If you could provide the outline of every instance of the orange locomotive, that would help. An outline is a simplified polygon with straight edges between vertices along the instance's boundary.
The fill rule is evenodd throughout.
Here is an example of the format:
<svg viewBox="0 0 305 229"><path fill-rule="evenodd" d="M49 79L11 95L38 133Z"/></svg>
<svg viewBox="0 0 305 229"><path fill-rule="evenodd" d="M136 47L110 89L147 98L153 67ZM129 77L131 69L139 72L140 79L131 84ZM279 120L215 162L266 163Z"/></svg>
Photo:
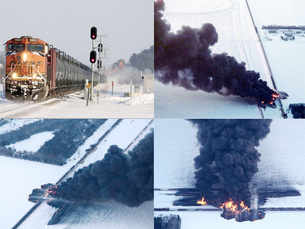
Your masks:
<svg viewBox="0 0 305 229"><path fill-rule="evenodd" d="M6 42L6 75L5 80L6 94L8 98L15 98L19 96L35 99L45 97L52 92L56 92L62 90L69 90L84 87L85 80L91 78L91 69L63 52L49 45L45 42L39 39L26 36L18 38L14 38Z"/></svg>

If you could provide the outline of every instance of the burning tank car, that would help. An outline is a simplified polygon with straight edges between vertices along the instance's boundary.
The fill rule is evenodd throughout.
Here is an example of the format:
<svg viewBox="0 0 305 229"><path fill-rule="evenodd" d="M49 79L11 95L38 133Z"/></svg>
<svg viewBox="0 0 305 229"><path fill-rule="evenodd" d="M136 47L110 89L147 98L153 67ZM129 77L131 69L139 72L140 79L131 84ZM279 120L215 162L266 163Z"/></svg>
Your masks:
<svg viewBox="0 0 305 229"><path fill-rule="evenodd" d="M23 36L19 38L14 38L6 42L6 55L5 80L6 97L12 99L19 97L30 98L35 99L47 97L49 94L65 90L80 89L84 87L86 79L90 80L92 72L90 68L56 48L37 38L33 38L29 36Z"/></svg>
<svg viewBox="0 0 305 229"><path fill-rule="evenodd" d="M250 221L254 221L262 219L265 217L265 212L260 210L249 209L245 209L238 211L234 212L228 209L223 209L223 213L220 215L224 218L228 220L236 218L234 219L238 222Z"/></svg>
<svg viewBox="0 0 305 229"><path fill-rule="evenodd" d="M28 200L35 203L40 201L45 198L49 196L55 195L56 193L57 187L58 186L50 183L47 184L41 185L41 188L39 189L33 189L32 193L29 195L29 199Z"/></svg>
<svg viewBox="0 0 305 229"><path fill-rule="evenodd" d="M265 215L264 211L259 210L255 208L256 209L250 209L244 202L244 201L239 202L235 202L231 200L224 203L219 207L223 209L221 216L222 217L228 220L233 219L234 219L234 217L237 222L251 221L255 221L260 219L264 219Z"/></svg>

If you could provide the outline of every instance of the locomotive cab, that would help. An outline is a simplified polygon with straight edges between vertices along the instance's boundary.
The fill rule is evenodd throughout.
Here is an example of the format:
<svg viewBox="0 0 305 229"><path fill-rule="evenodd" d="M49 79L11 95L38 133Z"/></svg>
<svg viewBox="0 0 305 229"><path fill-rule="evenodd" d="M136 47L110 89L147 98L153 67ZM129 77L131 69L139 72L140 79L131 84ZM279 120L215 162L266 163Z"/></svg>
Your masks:
<svg viewBox="0 0 305 229"><path fill-rule="evenodd" d="M6 90L7 94L14 96L25 96L23 97L34 96L36 93L40 92L46 88L47 80L47 62L48 44L41 40L35 38L24 36L25 37L10 39L6 44L6 78L5 82Z"/></svg>

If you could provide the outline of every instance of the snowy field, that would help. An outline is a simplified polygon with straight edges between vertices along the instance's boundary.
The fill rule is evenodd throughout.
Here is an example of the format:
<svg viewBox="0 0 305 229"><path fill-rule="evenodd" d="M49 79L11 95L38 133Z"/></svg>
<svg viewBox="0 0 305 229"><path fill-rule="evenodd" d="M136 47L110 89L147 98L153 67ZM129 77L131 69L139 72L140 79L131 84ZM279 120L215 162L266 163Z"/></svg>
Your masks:
<svg viewBox="0 0 305 229"><path fill-rule="evenodd" d="M34 153L38 151L47 141L51 140L54 136L53 132L51 131L46 131L44 132L43 132L36 134L33 135L27 139L17 142L13 144L8 145L5 147L14 149L20 152L25 151Z"/></svg>
<svg viewBox="0 0 305 229"><path fill-rule="evenodd" d="M101 226L106 226L113 222L113 218L120 216L121 221L116 223L118 227L114 228L121 229L129 228L124 224L128 222L128 217L133 222L135 228L151 228L152 218L152 202L146 202L138 208L128 208L124 206L120 206L120 210L113 206L112 208L108 206L109 210L107 210L107 204L104 210L88 209L84 210L84 215L79 220L79 216L77 216L67 219L68 221L64 224L53 226L47 226L47 228L88 228L96 226L98 224ZM94 151L81 163L77 166L68 174L67 178L72 176L77 170L103 158L109 146L115 144L124 149L128 147L132 141L137 142L147 134L153 126L150 119L125 119L120 122L100 143ZM55 210L44 202L20 227L24 229L32 229L34 224L37 229L46 228L46 224L52 216ZM75 155L71 159L67 165L63 166L66 171L80 159L83 155L84 150L88 148L100 138L102 132L106 130L105 126L110 127L114 124L114 120L111 119L106 121L92 136L87 139L83 146L80 146ZM143 212L143 209L148 209L150 205L150 211ZM76 221L80 223L80 225L74 225ZM143 132L144 127L148 128ZM151 223L148 222L149 216ZM143 226L147 223L147 227ZM40 184L46 183L45 181Z"/></svg>
<svg viewBox="0 0 305 229"><path fill-rule="evenodd" d="M193 175L195 170L193 160L199 153L199 146L196 137L197 130L189 121L173 119L155 120L156 129L155 146L155 174L154 187L164 191L155 191L154 208L186 209L211 208L211 206L197 206L189 207L173 206L173 202L181 197L174 196L174 191L166 190L172 188L193 188L195 180ZM265 204L259 207L305 207L305 171L304 167L305 159L304 151L305 145L305 135L304 131L305 127L305 121L301 120L287 120L275 119L271 125L271 132L266 138L262 140L258 149L261 154L261 160L258 165L260 170L256 175L256 179L262 179L267 180L280 187L287 185L296 188L301 194L301 196L276 198L269 198ZM202 225L215 228L222 227L231 228L235 228L247 226L247 228L284 228L290 225L297 225L293 228L299 229L304 221L305 212L267 212L264 220L253 223L237 223L233 220L227 221L220 217L220 212L181 212L173 211L172 214L179 214L182 219L182 229L192 229L201 228L197 225ZM164 214L170 214L166 212L155 212L155 215Z"/></svg>
<svg viewBox="0 0 305 229"><path fill-rule="evenodd" d="M33 203L28 201L28 196L34 188L40 187L41 184L49 183L53 183L57 181L64 173L65 169L61 167L42 163L28 161L24 160L5 157L0 156L0 168L1 186L0 195L1 211L0 209L1 228L11 228L25 213L28 210L34 205Z"/></svg>
<svg viewBox="0 0 305 229"><path fill-rule="evenodd" d="M3 134L7 133L11 131L16 130L20 128L25 125L33 123L39 121L39 119L22 119L14 120L6 119L9 121L3 125L0 126L0 135Z"/></svg>
<svg viewBox="0 0 305 229"><path fill-rule="evenodd" d="M100 89L99 97L97 97L97 90L95 90L93 99L87 107L84 97L84 92L82 91L73 93L63 97L64 98L55 98L42 102L36 103L30 102L18 103L6 100L3 97L0 101L1 106L0 109L0 118L46 118L44 117L53 118L152 118L154 115L154 93L136 93L131 97L125 97L124 94L128 92L130 85L123 85L119 86L116 86L113 95L108 91Z"/></svg>
<svg viewBox="0 0 305 229"><path fill-rule="evenodd" d="M272 228L283 229L291 228L296 229L300 229L304 228L304 224L305 212L266 212L266 216L263 220L259 220L254 222L245 222L239 223L234 220L226 220L220 217L220 212L179 212L181 219L181 229L185 229L216 228L239 229L258 229L256 228L264 229L268 229ZM159 215L159 213L155 213L155 215ZM177 212L172 212L173 215Z"/></svg>
<svg viewBox="0 0 305 229"><path fill-rule="evenodd" d="M52 226L47 226L44 228L51 229L79 229L98 228L121 229L128 229L132 228L137 229L154 229L153 220L153 201L148 201L137 207L128 207L122 204L114 202L103 203L94 205L84 208L85 207L80 207L71 215L65 219L63 224L56 225ZM33 224L32 227L27 228L35 228L36 224Z"/></svg>
<svg viewBox="0 0 305 229"><path fill-rule="evenodd" d="M237 60L246 62L247 69L258 71L271 88L273 87L269 71L263 57L263 53L259 43L244 0L216 0L212 2L207 0L199 2L197 1L192 1L189 7L189 2L167 0L165 14L166 18L171 24L172 31L176 31L184 25L188 25L195 28L199 28L204 23L208 22L214 24L219 35L219 40L217 44L212 47L213 52L218 53L226 52L234 56ZM262 118L261 113L255 104L249 104L242 99L235 96L230 96L224 97L218 94L195 91L188 91L182 88L175 86L156 83L155 87L156 97L156 117L173 118ZM280 90L287 91L290 95L289 100L283 101L285 110L289 103L296 101L301 102L301 98L305 98L303 87L304 83L304 77L300 77L301 66L302 57L296 61L292 61L295 57L295 53L297 49L296 44L289 47L285 58L281 59L283 51L276 43L270 45L266 45L267 53L277 86ZM281 113L279 108L275 109L268 108L262 111L265 118L281 118ZM255 21L260 16L260 22L264 20L264 15L271 11L265 10L262 14L255 12L254 16ZM290 8L285 8L289 11L288 13L283 9L279 12L290 14ZM291 72L295 72L294 76L287 77ZM286 63L286 67L282 67L282 63ZM272 1L275 6L278 1ZM261 1L261 7L266 1ZM253 11L258 10L254 6Z"/></svg>

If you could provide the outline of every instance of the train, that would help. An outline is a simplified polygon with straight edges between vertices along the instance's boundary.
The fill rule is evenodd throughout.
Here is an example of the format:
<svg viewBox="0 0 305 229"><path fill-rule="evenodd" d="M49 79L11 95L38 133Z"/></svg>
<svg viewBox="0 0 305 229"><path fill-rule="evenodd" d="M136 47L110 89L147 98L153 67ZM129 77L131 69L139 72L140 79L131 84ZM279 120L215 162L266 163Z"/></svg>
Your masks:
<svg viewBox="0 0 305 229"><path fill-rule="evenodd" d="M79 90L84 88L86 80L91 81L92 75L91 68L46 42L38 38L34 38L30 36L22 36L19 38L13 38L5 43L6 53L5 75L4 80L6 97L9 98L14 99L18 97L27 98L34 100L48 97L50 95L68 91ZM98 72L94 71L94 86L101 79Z"/></svg>

